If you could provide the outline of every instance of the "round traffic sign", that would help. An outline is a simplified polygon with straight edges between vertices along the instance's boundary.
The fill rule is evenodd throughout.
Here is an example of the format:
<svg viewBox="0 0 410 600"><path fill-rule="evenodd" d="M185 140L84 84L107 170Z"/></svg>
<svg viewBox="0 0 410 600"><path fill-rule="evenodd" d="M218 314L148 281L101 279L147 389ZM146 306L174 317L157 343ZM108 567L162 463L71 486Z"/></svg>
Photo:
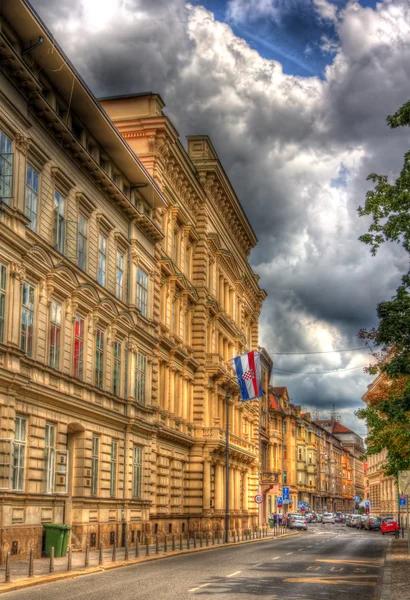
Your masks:
<svg viewBox="0 0 410 600"><path fill-rule="evenodd" d="M264 503L263 502L263 496L261 494L257 494L254 498L255 502L258 504Z"/></svg>

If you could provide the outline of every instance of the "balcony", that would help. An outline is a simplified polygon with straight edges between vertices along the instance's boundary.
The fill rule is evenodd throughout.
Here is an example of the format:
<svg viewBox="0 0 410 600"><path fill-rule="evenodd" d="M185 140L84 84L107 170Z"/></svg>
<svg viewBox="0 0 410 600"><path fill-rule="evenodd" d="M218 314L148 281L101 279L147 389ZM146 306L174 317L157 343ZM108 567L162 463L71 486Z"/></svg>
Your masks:
<svg viewBox="0 0 410 600"><path fill-rule="evenodd" d="M261 475L261 479L262 483L279 483L279 476L278 472L264 471L262 471Z"/></svg>
<svg viewBox="0 0 410 600"><path fill-rule="evenodd" d="M298 460L297 463L297 470L300 471L306 471L306 465L305 461Z"/></svg>
<svg viewBox="0 0 410 600"><path fill-rule="evenodd" d="M210 353L206 355L206 363L205 367L209 375L219 377L223 376L227 374L227 370L225 361L223 356L218 353Z"/></svg>
<svg viewBox="0 0 410 600"><path fill-rule="evenodd" d="M312 464L308 464L307 467L307 472L310 474L314 474L316 470L316 465Z"/></svg>

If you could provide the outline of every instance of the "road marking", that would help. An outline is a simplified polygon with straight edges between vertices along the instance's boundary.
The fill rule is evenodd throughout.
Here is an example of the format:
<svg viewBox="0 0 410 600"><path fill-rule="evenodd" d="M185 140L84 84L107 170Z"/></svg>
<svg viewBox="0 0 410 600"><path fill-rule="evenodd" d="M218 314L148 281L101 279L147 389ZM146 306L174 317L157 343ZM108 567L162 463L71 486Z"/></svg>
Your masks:
<svg viewBox="0 0 410 600"><path fill-rule="evenodd" d="M343 564L347 564L370 567L378 568L382 566L384 562L377 561L379 562L357 559L359 560L337 559L316 559L315 563L316 562L330 563Z"/></svg>
<svg viewBox="0 0 410 600"><path fill-rule="evenodd" d="M265 563L261 562L256 564L255 563L254 567L257 567Z"/></svg>
<svg viewBox="0 0 410 600"><path fill-rule="evenodd" d="M273 557L272 560L275 560L280 558L280 556L275 556L277 557Z"/></svg>
<svg viewBox="0 0 410 600"><path fill-rule="evenodd" d="M313 545L308 545L307 548L311 548L312 546Z"/></svg>
<svg viewBox="0 0 410 600"><path fill-rule="evenodd" d="M294 553L293 552L290 552L286 553L286 555L290 555Z"/></svg>
<svg viewBox="0 0 410 600"><path fill-rule="evenodd" d="M317 571L321 570L322 567L318 566L310 566L305 569L308 571Z"/></svg>
<svg viewBox="0 0 410 600"><path fill-rule="evenodd" d="M311 577L309 578L292 578L284 579L283 582L296 583L324 584L329 585L339 585L341 584L346 585L366 587L376 587L376 582L358 581L354 581L343 578L336 579L322 578Z"/></svg>
<svg viewBox="0 0 410 600"><path fill-rule="evenodd" d="M187 591L192 592L197 591L199 589L207 586L211 584L207 583L196 587L189 590Z"/></svg>
<svg viewBox="0 0 410 600"><path fill-rule="evenodd" d="M237 571L231 574L226 576L227 577L232 577L240 573L241 573L241 571Z"/></svg>
<svg viewBox="0 0 410 600"><path fill-rule="evenodd" d="M304 550L304 548L301 548L297 550L298 552Z"/></svg>

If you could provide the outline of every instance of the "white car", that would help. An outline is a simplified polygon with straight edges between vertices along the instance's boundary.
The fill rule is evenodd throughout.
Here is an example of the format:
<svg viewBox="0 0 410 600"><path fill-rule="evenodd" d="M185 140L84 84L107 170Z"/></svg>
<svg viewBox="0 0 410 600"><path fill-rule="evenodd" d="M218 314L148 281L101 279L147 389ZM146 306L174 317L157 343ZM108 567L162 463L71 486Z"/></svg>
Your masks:
<svg viewBox="0 0 410 600"><path fill-rule="evenodd" d="M322 523L324 524L329 523L335 524L335 519L333 514L329 513L325 512L327 513L323 513L322 519Z"/></svg>

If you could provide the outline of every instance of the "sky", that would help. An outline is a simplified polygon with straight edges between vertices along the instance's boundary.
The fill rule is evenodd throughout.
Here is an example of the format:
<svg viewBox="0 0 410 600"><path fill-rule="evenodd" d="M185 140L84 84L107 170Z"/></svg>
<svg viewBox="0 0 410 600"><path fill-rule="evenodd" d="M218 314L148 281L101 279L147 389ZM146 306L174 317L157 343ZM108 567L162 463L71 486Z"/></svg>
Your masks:
<svg viewBox="0 0 410 600"><path fill-rule="evenodd" d="M221 0L65 0L31 0L33 4L96 96L152 91L160 93L166 104L166 112L182 135L209 134L258 237L258 246L251 253L251 263L268 295L260 322L260 342L274 358L272 385L287 386L292 402L325 418L334 404L344 423L364 435L366 426L353 415L372 378L362 370L371 361L367 351L338 352L362 346L356 335L360 328L376 326L376 304L392 297L409 262L399 245L383 246L375 258L357 238L368 230L369 220L356 213L370 187L366 176L374 171L394 179L402 168L404 152L409 148L409 130L389 129L385 120L410 97L410 3L406 0Z"/></svg>

